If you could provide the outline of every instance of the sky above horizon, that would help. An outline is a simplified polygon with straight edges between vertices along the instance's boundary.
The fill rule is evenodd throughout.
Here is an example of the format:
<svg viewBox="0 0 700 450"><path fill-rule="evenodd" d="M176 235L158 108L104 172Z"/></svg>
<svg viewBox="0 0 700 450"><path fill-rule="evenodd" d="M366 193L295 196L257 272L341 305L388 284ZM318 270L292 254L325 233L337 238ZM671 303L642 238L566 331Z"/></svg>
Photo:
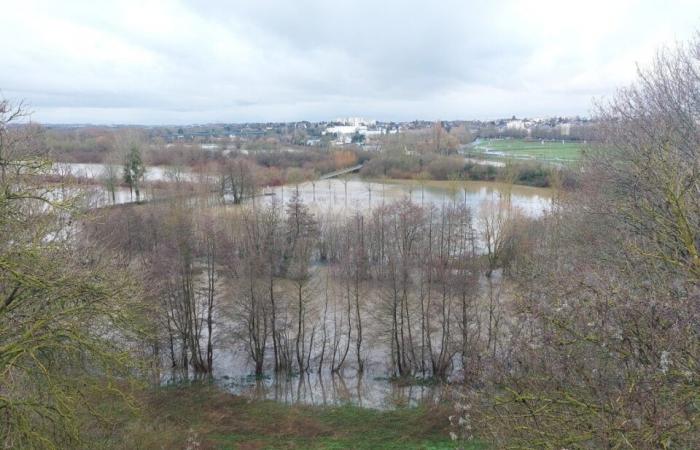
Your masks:
<svg viewBox="0 0 700 450"><path fill-rule="evenodd" d="M203 1L189 0L55 1L5 1L0 12L0 96L14 101L25 100L33 112L32 120L47 123L140 124L181 124L227 122L326 120L353 115L381 120L486 119L515 116L590 115L594 99L604 98L635 79L636 64L647 65L659 47L691 39L700 24L700 1L665 1L601 0L577 1L363 1L279 0Z"/></svg>

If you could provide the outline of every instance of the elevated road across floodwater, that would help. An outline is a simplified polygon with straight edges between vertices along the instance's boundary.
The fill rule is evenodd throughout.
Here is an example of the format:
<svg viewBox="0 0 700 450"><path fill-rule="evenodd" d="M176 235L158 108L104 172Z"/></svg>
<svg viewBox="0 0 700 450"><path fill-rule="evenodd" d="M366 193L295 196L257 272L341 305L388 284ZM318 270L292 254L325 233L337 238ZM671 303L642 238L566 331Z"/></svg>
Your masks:
<svg viewBox="0 0 700 450"><path fill-rule="evenodd" d="M323 175L318 178L321 180L329 179L350 173L359 171L363 166L363 164L359 164L354 166L334 171Z"/></svg>
<svg viewBox="0 0 700 450"><path fill-rule="evenodd" d="M202 192L190 193L154 198L145 198L139 202L131 201L115 204L107 204L88 208L92 210L97 210L119 208L141 205L148 203L158 203L170 201L179 198L185 198L210 195L217 193L217 190ZM318 180L324 180L333 178L350 173L357 172L363 167L363 163L357 165L337 170L320 176ZM274 195L274 193L268 192L264 192L259 196L265 196Z"/></svg>

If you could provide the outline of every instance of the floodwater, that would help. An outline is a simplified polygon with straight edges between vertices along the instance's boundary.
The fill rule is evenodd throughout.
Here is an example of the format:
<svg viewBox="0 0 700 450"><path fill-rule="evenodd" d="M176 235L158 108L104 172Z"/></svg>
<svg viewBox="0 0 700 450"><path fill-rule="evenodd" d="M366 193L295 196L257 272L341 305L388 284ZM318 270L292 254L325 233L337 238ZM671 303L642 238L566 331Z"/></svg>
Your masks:
<svg viewBox="0 0 700 450"><path fill-rule="evenodd" d="M427 206L431 203L437 205L462 203L476 211L486 201L499 202L507 197L511 204L529 217L537 217L551 208L552 193L550 189L508 185L501 183L481 181L430 181L385 179L373 180L365 180L355 176L342 179L332 179L263 189L265 202L274 199L285 204L297 190L303 201L311 206L315 213L338 212L353 214L357 211L367 211L382 205L409 198L415 203ZM55 163L53 169L55 173L86 179L101 180L104 176L106 164ZM187 180L194 180L197 175L191 172L174 168L158 167L147 167L145 182L171 181L176 177ZM111 203L111 197L104 188L96 185L89 189L92 200L91 205L103 206ZM123 187L116 190L116 204L133 201L133 196ZM153 196L147 185L142 188L142 197L147 199ZM117 174L121 178L121 167L113 166Z"/></svg>
<svg viewBox="0 0 700 450"><path fill-rule="evenodd" d="M123 167L118 165L111 165L95 163L60 163L53 163L52 172L58 175L71 176L86 179L100 180L104 178L108 168L111 168L119 180L122 180ZM194 174L186 170L174 167L148 166L144 175L144 179L148 182L159 181L170 181L179 176L185 176L186 179L194 179Z"/></svg>
<svg viewBox="0 0 700 450"><path fill-rule="evenodd" d="M449 389L444 385L423 386L419 385L402 385L391 382L386 378L354 373L347 375L323 372L291 377L268 377L260 379L253 377L221 378L217 381L223 389L238 395L242 395L255 400L271 400L288 404L306 404L324 406L350 404L361 407L384 410L396 408L438 404L449 399Z"/></svg>
<svg viewBox="0 0 700 450"><path fill-rule="evenodd" d="M110 169L120 185L123 175L123 166L92 163L59 163L52 164L51 172L55 175L89 181L90 185L81 185L80 191L84 196L86 206L90 208L128 203L136 200L135 194L123 186L117 186L114 191L114 199L103 184L108 169ZM148 166L144 175L144 181L140 194L141 200L149 200L155 197L152 184L159 182L167 182L177 180L193 181L198 178L198 174L176 167L154 167Z"/></svg>
<svg viewBox="0 0 700 450"><path fill-rule="evenodd" d="M230 337L231 320L220 316L214 333L218 340L215 344L214 382L224 390L256 400L263 399L281 402L320 405L335 405L348 404L377 409L390 409L450 401L450 388L445 385L401 385L388 380L391 373L387 351L378 334L374 336L369 328L365 348L367 365L364 375L358 375L351 362L341 373L322 372L290 376L273 377L271 367L267 367L270 376L259 378L252 376L253 367L239 341ZM462 181L364 180L357 177L347 177L264 189L263 195L249 201L269 202L274 201L286 203L297 193L318 215L364 213L380 206L406 199L425 206L433 205L464 204L476 212L486 203L506 200L528 217L539 217L551 208L553 190L509 185L491 182ZM104 172L104 166L95 164L73 164L70 168L73 174L87 178L99 179ZM92 204L98 206L112 203L107 192L101 185L96 184L87 187ZM147 180L160 181L169 179L167 170L149 168ZM160 377L163 383L177 382L192 375L165 373ZM119 188L116 203L124 203L131 200L128 189ZM151 199L152 193L147 182L142 194ZM371 303L374 296L369 296L364 301Z"/></svg>
<svg viewBox="0 0 700 450"><path fill-rule="evenodd" d="M464 204L474 210L478 210L484 202L494 201L499 202L506 198L510 199L511 205L519 209L528 217L538 217L551 208L552 191L548 189L506 185L501 183L472 181L427 181L423 182L416 180L365 180L357 178L343 179L334 179L277 187L266 192L285 204L297 191L304 202L310 205L316 213L344 211L351 213L358 211L364 211L407 198L420 205Z"/></svg>
<svg viewBox="0 0 700 450"><path fill-rule="evenodd" d="M320 372L313 370L309 373L288 375L283 373L275 374L270 368L263 377L253 376L253 365L246 363L246 356L229 347L215 349L213 381L222 389L233 394L243 396L253 400L270 400L288 404L303 404L321 406L351 405L382 410L438 404L449 400L451 392L448 384L410 384L391 381L389 368L382 369L376 360L365 369L364 374L356 371L351 361L345 369L335 373L325 369ZM161 374L161 383L167 384L196 379L198 377L192 373L173 372Z"/></svg>
<svg viewBox="0 0 700 450"><path fill-rule="evenodd" d="M220 297L214 325L214 364L212 376L214 383L225 391L254 400L269 400L290 404L305 404L323 406L351 405L382 410L410 407L434 405L454 400L452 386L447 383L409 383L400 383L390 379L394 375L384 319L376 317L381 308L381 290L369 289L363 292L362 307L364 341L361 353L365 366L364 375L357 372L356 351L352 342L350 352L341 370L335 373L328 371L331 347L326 347L323 370L318 373L320 340L315 342L309 373L288 375L284 372L276 375L273 368L271 339L266 350L265 377L254 377L254 366L236 329L241 325L235 315L227 312L231 310L231 297ZM502 272L497 270L490 281L482 276L479 289L479 297L486 301L489 287L493 288L499 302L506 302L509 295L503 287ZM345 308L344 299L336 297L339 293L331 289L331 301L328 312L329 341L333 340L332 330L334 312ZM164 384L175 383L199 378L194 374L164 370L160 375L160 382ZM308 307L312 322L323 321L321 314L323 295L318 291L309 300ZM455 355L449 380L458 382L463 373L460 358ZM487 322L485 306L472 313L480 314L483 323ZM284 308L289 299L285 299L284 291L279 291L277 297ZM165 355L164 367L168 367L169 361ZM316 273L315 278L324 278Z"/></svg>

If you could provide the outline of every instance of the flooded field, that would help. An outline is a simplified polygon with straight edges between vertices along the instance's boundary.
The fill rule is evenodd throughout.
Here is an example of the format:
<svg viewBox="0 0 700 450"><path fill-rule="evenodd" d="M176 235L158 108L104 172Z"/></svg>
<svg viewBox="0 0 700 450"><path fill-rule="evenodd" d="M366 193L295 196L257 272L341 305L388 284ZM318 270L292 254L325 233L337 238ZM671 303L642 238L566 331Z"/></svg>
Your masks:
<svg viewBox="0 0 700 450"><path fill-rule="evenodd" d="M409 385L390 382L387 378L368 375L359 376L355 373L344 375L325 372L292 377L268 377L260 379L251 376L219 378L219 383L222 388L237 395L242 395L255 400L271 400L288 404L308 404L320 406L351 404L357 406L382 410L436 404L449 399L449 388L445 385Z"/></svg>
<svg viewBox="0 0 700 450"><path fill-rule="evenodd" d="M374 409L385 410L423 405L437 404L450 399L450 390L448 384L410 383L393 381L386 369L381 369L381 365L374 361L372 367L363 373L358 373L351 365L342 371L334 373L327 370L291 375L280 374L276 375L271 370L263 377L257 377L252 374L253 366L245 363L245 356L238 354L230 348L219 349L213 376L214 382L223 390L255 400L270 400L288 404L305 404L321 406L335 406L347 404ZM166 373L162 378L162 383L166 385L198 378L191 374L180 373Z"/></svg>
<svg viewBox="0 0 700 450"><path fill-rule="evenodd" d="M537 217L551 208L552 191L548 189L508 185L502 183L471 181L445 181L387 180L365 180L358 178L336 179L304 183L294 186L283 186L268 190L278 201L287 202L297 190L304 202L312 206L315 212L336 211L344 210L350 212L363 211L396 201L407 199L424 206L431 204L461 203L476 210L484 201L499 201L509 198L512 205L531 217Z"/></svg>
<svg viewBox="0 0 700 450"><path fill-rule="evenodd" d="M346 178L309 182L263 189L259 197L268 202L274 199L285 204L297 190L304 202L311 206L315 213L340 212L351 214L357 211L366 211L399 200L407 199L424 206L431 204L461 203L475 210L485 201L499 201L508 199L514 207L518 208L527 216L536 217L551 208L552 190L484 181L429 181L385 179L377 180L366 180L355 176ZM96 181L95 185L85 189L89 194L90 205L97 206L112 204L111 193L98 183L104 176L106 165L100 164L57 163L54 168L55 173ZM146 185L142 189L142 198L149 199L155 197L148 184L154 182L171 181L177 176L191 181L197 176L192 173L171 168L157 167L149 167L145 176ZM115 190L114 204L120 204L135 200L127 188L120 187ZM114 166L115 173L121 178L121 167Z"/></svg>
<svg viewBox="0 0 700 450"><path fill-rule="evenodd" d="M108 170L111 170L118 180L122 180L123 166L94 163L59 163L53 163L52 172L58 175L69 176L86 179L100 180L104 178ZM181 174L185 173L189 174L188 177L192 177L192 173L173 167L148 166L144 176L145 182L160 181L168 181Z"/></svg>
<svg viewBox="0 0 700 450"><path fill-rule="evenodd" d="M360 308L364 323L365 343L362 353L365 364L364 373L358 373L354 345L348 354L348 361L340 371L332 372L325 367L317 371L320 336L312 346L314 354L308 373L275 375L270 359L272 350L268 348L264 377L254 377L254 365L244 344L246 324L240 322L241 312L236 291L228 291L222 286L221 306L215 324L213 379L224 390L253 399L264 399L282 402L321 405L349 404L378 409L390 409L442 402L449 398L450 386L428 382L401 383L393 382L392 351L386 336L386 319L376 319L386 314L388 290L384 287L367 284L363 289ZM527 217L538 217L551 208L552 190L487 182L461 181L367 180L355 176L264 189L259 195L247 202L279 202L285 204L297 194L321 220L329 221L345 215L366 214L378 207L407 199L420 206L467 206L474 214L473 226L477 232L476 240L477 254L481 251L478 214L485 205L507 202ZM342 347L347 332L342 317L348 318L347 287L337 284L329 286L327 273L334 269L317 262L310 270L307 320L316 325L319 334L324 323L328 326L328 340L333 340L333 333L338 333L337 343ZM484 277L476 288L472 314L487 324L495 311L481 308L480 304L499 305L509 296L501 285L500 275L496 274L488 283ZM295 306L291 287L287 281L278 280L277 299L284 314L293 314ZM91 205L103 206L112 203L111 194L100 184L84 186ZM160 381L166 384L193 378L193 373L174 373L167 370L168 364L165 360ZM155 196L152 187L159 184L147 182L142 190L142 199L167 198L167 190ZM133 201L128 189L122 187L116 190L115 204ZM237 205L225 204L212 193L211 207L238 208ZM462 368L462 362L455 356L448 373L457 374ZM89 169L91 174L101 173L95 165L82 165L73 169ZM150 172L160 182L168 173L162 171ZM458 299L451 296L447 303L456 308ZM409 301L418 306L419 299L411 294ZM331 300L324 310L324 295ZM408 282L415 287L417 279Z"/></svg>
<svg viewBox="0 0 700 450"><path fill-rule="evenodd" d="M364 291L361 308L366 342L361 351L364 363L364 371L358 373L355 348L353 342L346 362L341 370L333 372L324 367L319 372L319 341L314 347L315 352L309 372L301 374L297 373L274 372L272 349L268 349L265 366L265 376L254 376L254 365L242 341L241 333L246 324L241 322L229 297L223 297L213 335L217 336L214 346L214 363L212 379L223 390L255 400L269 400L290 404L330 405L334 406L347 404L380 410L433 405L452 400L451 384L422 377L419 370L412 379L393 379L391 347L386 339L384 319L377 319L385 305L383 288L377 287ZM513 295L499 271L489 279L482 277L477 287L476 297L483 306L477 306L471 312L487 324L489 314L502 315L500 308L511 300ZM336 326L334 316L344 312L343 286L337 284L331 287L331 300L326 321L330 331ZM192 372L174 371L167 369L167 358L163 362L160 382L165 385L191 381L202 377ZM319 291L308 301L309 319L323 321L323 293ZM452 359L450 375L446 380L459 382L463 373L462 362L456 353ZM287 307L293 307L293 299L282 288L278 293L278 299ZM317 281L323 281L327 268L317 267L311 275Z"/></svg>

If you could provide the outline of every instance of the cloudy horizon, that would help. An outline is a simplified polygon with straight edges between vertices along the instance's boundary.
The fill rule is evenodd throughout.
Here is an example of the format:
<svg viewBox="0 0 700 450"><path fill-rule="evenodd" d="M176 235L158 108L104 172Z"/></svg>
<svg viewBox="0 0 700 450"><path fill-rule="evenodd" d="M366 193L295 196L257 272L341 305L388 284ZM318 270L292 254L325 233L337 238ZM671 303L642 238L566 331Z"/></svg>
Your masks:
<svg viewBox="0 0 700 450"><path fill-rule="evenodd" d="M325 120L348 116L362 116L381 120L486 119L515 116L589 115L593 99L606 97L635 78L636 64L646 65L660 47L691 38L700 23L700 2L676 1L661 10L657 1L609 1L571 2L545 1L469 2L447 1L434 2L392 1L385 2L259 1L255 2L193 1L51 2L31 0L6 4L0 22L0 49L4 57L0 78L0 96L13 100L25 100L34 112L33 120L46 123L167 124Z"/></svg>

